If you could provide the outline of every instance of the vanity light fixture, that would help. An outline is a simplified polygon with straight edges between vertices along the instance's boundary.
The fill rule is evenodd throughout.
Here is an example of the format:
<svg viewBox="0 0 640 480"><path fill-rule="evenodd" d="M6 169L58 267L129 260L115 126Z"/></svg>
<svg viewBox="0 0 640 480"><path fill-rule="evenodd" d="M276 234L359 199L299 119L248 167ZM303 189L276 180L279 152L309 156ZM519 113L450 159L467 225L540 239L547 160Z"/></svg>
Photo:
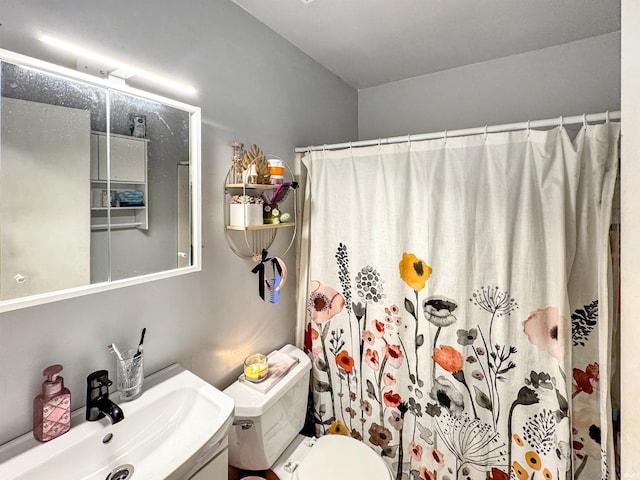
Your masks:
<svg viewBox="0 0 640 480"><path fill-rule="evenodd" d="M151 82L191 95L195 95L197 93L196 89L189 85L173 81L165 77L134 67L79 46L48 35L40 35L39 40L47 44L77 55L83 59L90 59L97 64L112 66L112 70L108 72L108 76L121 81L134 76L140 77Z"/></svg>

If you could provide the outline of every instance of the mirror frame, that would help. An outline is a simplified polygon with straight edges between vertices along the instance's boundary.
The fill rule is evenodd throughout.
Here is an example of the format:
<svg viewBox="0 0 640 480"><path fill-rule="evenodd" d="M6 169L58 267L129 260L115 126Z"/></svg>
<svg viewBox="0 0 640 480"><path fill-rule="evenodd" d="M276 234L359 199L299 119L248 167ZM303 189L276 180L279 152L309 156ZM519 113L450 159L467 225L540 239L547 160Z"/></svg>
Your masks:
<svg viewBox="0 0 640 480"><path fill-rule="evenodd" d="M131 87L123 83L97 77L0 48L0 62L4 61L28 68L32 68L48 74L81 82L86 84L135 96L185 111L189 114L189 151L191 194L190 204L191 208L192 262L190 266L118 280L102 282L88 285L7 300L0 301L0 313L105 291L111 290L200 271L202 267L201 184L201 108Z"/></svg>

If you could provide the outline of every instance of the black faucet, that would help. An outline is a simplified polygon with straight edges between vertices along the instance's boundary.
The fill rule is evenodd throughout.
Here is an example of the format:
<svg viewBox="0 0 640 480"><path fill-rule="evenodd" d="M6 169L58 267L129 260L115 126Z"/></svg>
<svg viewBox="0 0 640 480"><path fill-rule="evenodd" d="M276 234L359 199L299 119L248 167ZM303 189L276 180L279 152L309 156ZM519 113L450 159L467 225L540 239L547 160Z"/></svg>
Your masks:
<svg viewBox="0 0 640 480"><path fill-rule="evenodd" d="M117 423L124 419L124 414L119 406L109 399L109 387L113 382L108 379L108 370L101 370L91 373L87 378L86 421L96 421L102 418L106 415L110 417L112 424Z"/></svg>

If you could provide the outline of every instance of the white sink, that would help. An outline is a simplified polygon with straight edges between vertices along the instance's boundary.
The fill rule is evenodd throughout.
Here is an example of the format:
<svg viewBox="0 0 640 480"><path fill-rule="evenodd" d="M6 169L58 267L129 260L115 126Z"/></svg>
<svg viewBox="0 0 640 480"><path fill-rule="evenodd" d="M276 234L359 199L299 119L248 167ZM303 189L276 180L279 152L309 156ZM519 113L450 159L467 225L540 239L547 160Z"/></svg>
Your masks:
<svg viewBox="0 0 640 480"><path fill-rule="evenodd" d="M227 448L227 434L233 420L234 406L232 399L195 375L176 364L146 378L142 395L131 402L119 402L118 393L112 394L110 398L122 408L125 419L113 426L108 418L93 422L85 421L85 408L73 412L71 430L60 437L45 443L37 442L30 432L0 447L0 480L32 480L53 479L76 480L104 480L120 465L133 465L134 471L126 480L187 479L214 457ZM110 434L112 439L104 444Z"/></svg>

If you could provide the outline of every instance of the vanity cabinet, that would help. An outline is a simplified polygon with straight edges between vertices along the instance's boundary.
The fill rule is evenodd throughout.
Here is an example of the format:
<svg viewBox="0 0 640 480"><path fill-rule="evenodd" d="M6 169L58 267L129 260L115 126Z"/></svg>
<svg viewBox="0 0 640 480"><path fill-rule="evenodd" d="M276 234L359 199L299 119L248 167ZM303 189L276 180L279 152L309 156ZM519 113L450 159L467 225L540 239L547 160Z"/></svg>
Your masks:
<svg viewBox="0 0 640 480"><path fill-rule="evenodd" d="M148 184L147 180L148 146L149 139L113 134L108 136L102 132L91 132L91 179L92 219L91 226L92 230L107 229L107 218L110 213L111 228L131 228L148 229ZM118 194L125 191L141 191L144 201L144 205L120 205L116 198Z"/></svg>
<svg viewBox="0 0 640 480"><path fill-rule="evenodd" d="M216 480L227 479L229 474L228 457L228 449L225 444L225 448L219 453L194 475L189 480Z"/></svg>

